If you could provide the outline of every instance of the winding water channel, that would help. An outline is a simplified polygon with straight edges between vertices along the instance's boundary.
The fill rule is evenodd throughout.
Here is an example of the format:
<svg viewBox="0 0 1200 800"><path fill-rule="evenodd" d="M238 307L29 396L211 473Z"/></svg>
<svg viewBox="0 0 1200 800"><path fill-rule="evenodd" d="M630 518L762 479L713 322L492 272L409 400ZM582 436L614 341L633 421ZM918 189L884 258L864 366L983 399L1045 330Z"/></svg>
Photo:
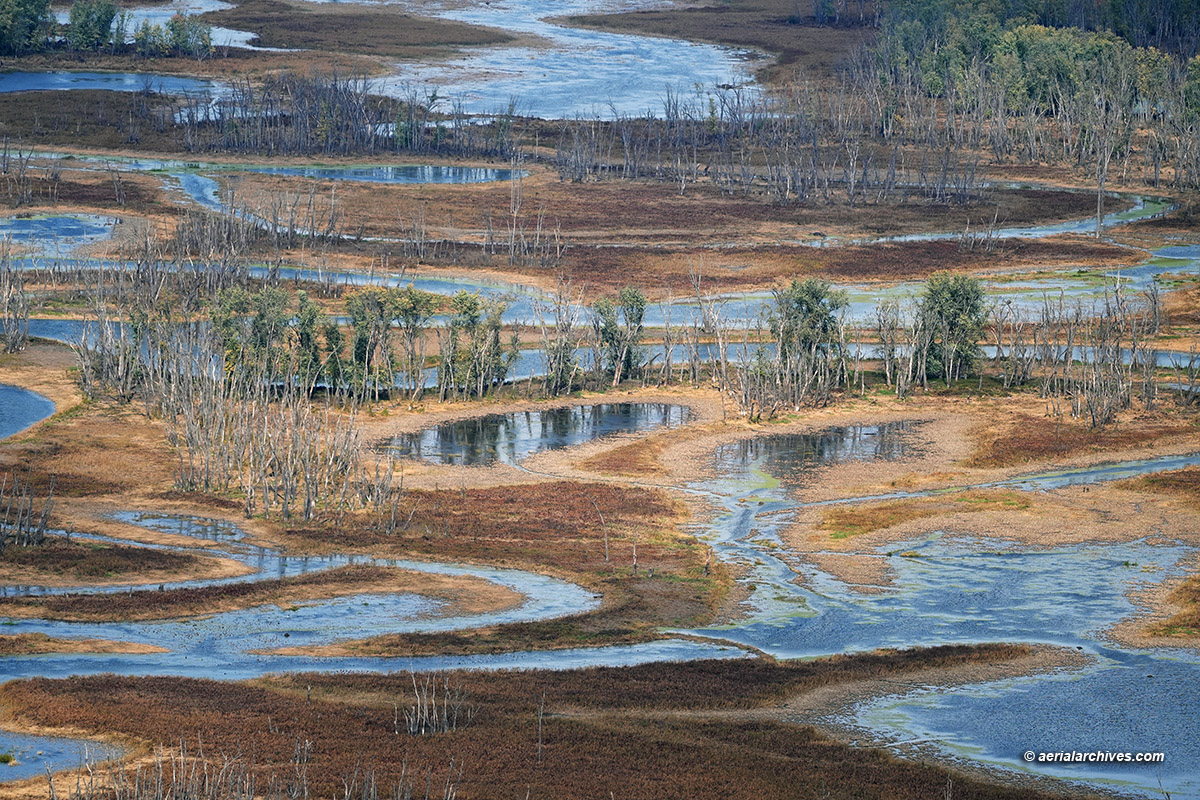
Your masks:
<svg viewBox="0 0 1200 800"><path fill-rule="evenodd" d="M883 591L867 593L789 554L779 535L799 506L793 494L822 467L852 460L903 460L920 441L919 425L893 423L831 429L814 434L764 437L721 447L713 457L715 477L686 487L720 509L698 532L725 559L743 564L751 591L744 618L733 624L686 632L709 640L675 638L644 645L467 657L427 657L398 662L371 658L334 659L256 654L278 646L330 643L352 630L355 638L390 632L462 629L508 621L541 619L589 610L597 601L580 587L525 571L340 557L298 557L247 544L238 527L195 518L129 512L121 521L180 537L213 542L202 552L234 558L254 570L251 579L296 575L352 563L382 563L444 574L475 576L515 590L527 598L516 609L472 616L447 616L440 602L411 593L359 595L280 608L269 606L184 620L103 624L1 619L3 632L106 639L165 646L169 653L29 656L4 658L0 679L109 672L241 679L279 671L540 667L559 668L656 660L746 656L741 644L787 659L877 648L998 641L1045 643L1080 649L1093 659L1081 670L952 688L929 688L863 703L845 721L887 741L920 742L942 755L1021 771L1023 750L1166 751L1168 763L1144 768L1089 764L1034 770L1145 795L1156 794L1160 783L1175 798L1200 798L1195 708L1200 707L1200 657L1193 651L1142 651L1115 645L1104 632L1138 610L1129 598L1141 587L1177 575L1192 549L1177 541L1033 548L996 540L940 533L878 551L893 579ZM686 409L642 404L599 405L467 420L400 438L395 447L405 455L459 464L516 463L545 448L576 446L601 436L688 423ZM1200 453L1024 476L991 484L1019 491L1042 491L1200 464ZM1047 292L1086 299L1099 296L1117 275L1068 274L992 281L992 296L1035 308ZM0 733L0 752L15 752L19 766L0 767L2 780L75 765L87 743ZM1149 263L1119 273L1132 289L1144 288L1156 277L1196 273L1200 247L1163 247ZM0 386L0 439L54 412L48 400L19 388ZM468 289L514 298L507 321L531 322L538 294L478 282L418 278L413 285L441 294ZM97 241L106 221L67 217L58 222L14 220L38 243L49 225L77 226L82 241ZM82 323L76 320L33 320L31 334L78 342ZM175 165L153 165L175 171L188 193L215 201L210 177ZM875 287L850 288L852 315L865 315L882 293ZM764 298L728 297L725 314L749 320ZM398 285L396 277L363 273L339 277L354 284ZM1162 207L1144 202L1121 221L1158 214ZM280 271L283 279L322 279L315 269ZM55 592L47 587L3 587L5 595ZM537 369L532 350L518 368L518 378ZM655 305L646 316L650 326L662 320L668 310ZM1013 235L1051 235L1064 226L1045 226ZM884 290L902 297L916 294L917 283ZM900 492L875 498L847 498L826 503L913 497ZM346 179L400 179L396 175L372 173ZM47 259L30 258L27 266L43 266Z"/></svg>
<svg viewBox="0 0 1200 800"><path fill-rule="evenodd" d="M798 506L792 494L824 466L850 461L904 459L920 444L920 424L901 422L758 438L723 446L714 454L715 477L688 486L722 509L698 531L725 559L745 565L751 593L744 620L691 632L714 643L675 639L644 645L493 656L416 658L401 664L381 658L328 659L254 654L250 651L334 641L350 630L355 638L388 632L460 629L507 621L539 619L589 610L597 602L588 592L562 581L522 571L336 556L298 557L246 544L237 525L177 515L128 512L118 520L170 535L218 543L204 552L226 555L248 565L259 578L295 575L356 562L379 563L444 574L480 577L518 591L527 599L513 610L463 617L439 615L439 602L413 594L359 595L280 608L274 605L198 618L130 623L73 623L17 619L3 621L5 632L108 639L159 645L171 652L140 655L54 655L5 658L3 678L98 673L177 675L239 679L285 670L364 670L527 667L564 668L593 664L631 664L649 660L743 656L725 641L755 647L783 659L892 647L1000 641L1049 643L1083 649L1096 659L1085 670L876 700L859 708L851 721L885 738L934 740L949 754L1017 768L1023 749L1101 749L1166 751L1170 761L1156 770L1062 769L1062 776L1151 793L1160 779L1173 797L1200 797L1194 766L1200 760L1191 711L1200 700L1200 660L1194 653L1129 650L1106 640L1104 630L1136 610L1128 598L1139 586L1177 574L1190 549L1179 543L1066 546L1042 549L966 536L935 535L879 551L894 579L883 591L866 594L788 553L778 535ZM529 414L523 425L496 415L423 440L419 455L437 460L463 452L524 454L589 440L617 430L645 430L686 421L681 410L612 404L564 414L554 409ZM1200 454L1026 476L1001 484L1030 492L1200 464ZM0 749L24 752L28 760L0 775L13 778L71 764L82 744L0 734ZM7 587L6 595L64 591L42 587Z"/></svg>

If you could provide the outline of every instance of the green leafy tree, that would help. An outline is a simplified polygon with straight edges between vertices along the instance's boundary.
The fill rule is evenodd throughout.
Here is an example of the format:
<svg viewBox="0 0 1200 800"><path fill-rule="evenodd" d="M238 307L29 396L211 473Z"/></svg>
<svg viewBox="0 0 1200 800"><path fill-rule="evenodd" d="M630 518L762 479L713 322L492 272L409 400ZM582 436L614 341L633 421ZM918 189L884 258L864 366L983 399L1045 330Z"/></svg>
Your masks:
<svg viewBox="0 0 1200 800"><path fill-rule="evenodd" d="M641 360L638 345L642 337L643 325L647 301L642 291L634 287L625 287L620 290L616 304L608 298L601 298L593 304L593 326L597 342L600 349L604 368L612 377L612 386L618 385L622 379L632 376Z"/></svg>
<svg viewBox="0 0 1200 800"><path fill-rule="evenodd" d="M295 357L297 378L306 389L310 389L322 374L320 346L318 336L318 329L322 316L319 308L304 291L299 291L297 295L298 305L297 311L293 324L293 332L295 340Z"/></svg>
<svg viewBox="0 0 1200 800"><path fill-rule="evenodd" d="M402 345L400 371L404 378L404 385L412 399L420 394L424 385L424 350L422 346L423 337L438 307L437 295L410 287L395 289L389 293L387 314L399 329Z"/></svg>
<svg viewBox="0 0 1200 800"><path fill-rule="evenodd" d="M0 0L0 55L20 55L41 48L47 39L53 20L50 14L49 0Z"/></svg>
<svg viewBox="0 0 1200 800"><path fill-rule="evenodd" d="M112 0L75 0L70 10L66 39L72 49L78 51L95 51L110 41L113 22L118 11Z"/></svg>
<svg viewBox="0 0 1200 800"><path fill-rule="evenodd" d="M829 282L812 278L802 280L794 279L790 286L775 293L775 305L769 321L773 335L779 347L781 360L787 360L793 353L831 347L837 340L838 316L848 303L844 293L833 289Z"/></svg>
<svg viewBox="0 0 1200 800"><path fill-rule="evenodd" d="M927 282L920 304L921 321L927 337L927 349L924 360L927 376L945 379L948 387L955 379L968 375L980 356L979 342L982 337L986 313L983 288L979 279L969 276L938 272L931 276Z"/></svg>
<svg viewBox="0 0 1200 800"><path fill-rule="evenodd" d="M502 316L508 305L506 301L482 296L461 290L451 298L450 305L452 316L443 344L442 363L439 376L443 400L453 394L464 397L481 397L504 382L515 358L517 345L515 335L509 347L502 340Z"/></svg>
<svg viewBox="0 0 1200 800"><path fill-rule="evenodd" d="M167 34L171 50L178 54L192 57L200 60L211 54L212 50L211 36L212 32L211 26L202 22L197 16L178 13L170 18L167 23Z"/></svg>
<svg viewBox="0 0 1200 800"><path fill-rule="evenodd" d="M169 54L171 49L170 39L161 25L151 24L148 20L144 20L134 33L133 40L134 48L138 55L144 58L149 58L165 56Z"/></svg>

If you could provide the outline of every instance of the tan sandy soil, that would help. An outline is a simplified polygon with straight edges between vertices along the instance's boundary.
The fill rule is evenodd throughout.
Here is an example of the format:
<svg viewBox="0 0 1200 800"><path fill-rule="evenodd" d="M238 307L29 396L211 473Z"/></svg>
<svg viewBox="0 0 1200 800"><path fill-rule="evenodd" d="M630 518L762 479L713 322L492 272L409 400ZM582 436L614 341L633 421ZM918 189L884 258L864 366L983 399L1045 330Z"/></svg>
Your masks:
<svg viewBox="0 0 1200 800"><path fill-rule="evenodd" d="M28 655L76 653L97 654L145 654L170 652L165 648L142 643L138 643L92 639L69 639L57 638L36 634L0 635L0 654L9 656Z"/></svg>

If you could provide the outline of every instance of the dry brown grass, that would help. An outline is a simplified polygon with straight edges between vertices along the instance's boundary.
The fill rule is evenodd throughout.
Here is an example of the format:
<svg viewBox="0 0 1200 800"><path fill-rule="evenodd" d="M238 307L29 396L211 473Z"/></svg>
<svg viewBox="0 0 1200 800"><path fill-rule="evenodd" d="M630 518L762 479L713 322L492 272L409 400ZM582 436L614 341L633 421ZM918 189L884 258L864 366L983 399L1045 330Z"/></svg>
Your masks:
<svg viewBox="0 0 1200 800"><path fill-rule="evenodd" d="M43 545L35 547L8 547L0 552L0 582L11 584L36 584L48 578L94 581L135 574L139 580L161 580L196 567L200 559L195 555L125 545L75 540L69 542L60 536L48 537Z"/></svg>
<svg viewBox="0 0 1200 800"><path fill-rule="evenodd" d="M571 243L670 244L685 246L707 242L735 242L745 247L779 243L782 238L819 242L822 235L875 236L927 231L962 230L969 219L974 227L998 214L1007 227L1085 217L1094 212L1094 198L1080 192L995 189L986 200L963 206L932 205L919 199L883 204L862 204L852 207L836 197L832 203L778 204L766 195L729 195L707 182L690 185L682 196L676 185L661 182L610 180L582 183L560 181L548 171L537 170L522 182L523 206L531 221L541 210L549 227L558 224ZM489 216L499 228L511 214L511 188L508 182L459 185L394 185L342 182L337 193L347 216L362 224L366 235L393 235L400 222L422 212L429 228L442 234L484 231ZM309 184L293 176L238 175L235 184L243 195L302 189ZM1114 209L1128 204L1114 200Z"/></svg>
<svg viewBox="0 0 1200 800"><path fill-rule="evenodd" d="M1123 488L1130 488L1135 490L1157 492L1178 496L1193 506L1200 507L1200 467L1188 467L1180 470L1145 476L1120 483Z"/></svg>
<svg viewBox="0 0 1200 800"><path fill-rule="evenodd" d="M145 150L174 152L182 149L182 139L175 126L167 126L161 131L151 125L132 121L141 119L145 104L164 113L165 101L158 97L144 98L135 93L100 90L75 90L71 91L35 91L0 94L0 134L25 145L76 145L85 141L89 146L114 150ZM139 202L145 201L138 193L135 198Z"/></svg>
<svg viewBox="0 0 1200 800"><path fill-rule="evenodd" d="M667 474L667 469L659 459L667 444L665 437L646 438L614 447L579 462L578 466L586 470L607 475L617 475L634 477Z"/></svg>
<svg viewBox="0 0 1200 800"><path fill-rule="evenodd" d="M1149 631L1150 635L1170 637L1200 637L1200 576L1194 575L1189 577L1171 593L1169 600L1182 609L1167 620L1152 627Z"/></svg>
<svg viewBox="0 0 1200 800"><path fill-rule="evenodd" d="M776 55L775 63L758 71L758 79L767 81L780 82L796 78L819 81L829 80L860 46L874 38L874 30L856 26L857 16L845 21L855 26L816 26L811 19L812 3L793 0L726 0L720 3L681 8L571 17L571 24L617 31L643 33L763 50ZM873 19L872 4L867 3L868 22Z"/></svg>
<svg viewBox="0 0 1200 800"><path fill-rule="evenodd" d="M831 507L825 511L819 529L829 532L832 539L841 539L886 529L911 521L953 514L975 513L989 511L1010 511L1027 509L1032 504L1027 497L1011 491L969 491L946 497L924 498L913 500L902 500L873 504L861 504Z"/></svg>
<svg viewBox="0 0 1200 800"><path fill-rule="evenodd" d="M379 59L357 54L305 50L292 52L253 51L237 48L218 47L212 56L201 61L184 57L143 58L134 54L82 53L50 50L5 60L5 66L28 71L62 70L95 70L181 74L215 78L235 78L258 77L285 72L309 73L313 71L332 72L342 75L370 75L386 71ZM74 147L101 146L89 139L63 143Z"/></svg>

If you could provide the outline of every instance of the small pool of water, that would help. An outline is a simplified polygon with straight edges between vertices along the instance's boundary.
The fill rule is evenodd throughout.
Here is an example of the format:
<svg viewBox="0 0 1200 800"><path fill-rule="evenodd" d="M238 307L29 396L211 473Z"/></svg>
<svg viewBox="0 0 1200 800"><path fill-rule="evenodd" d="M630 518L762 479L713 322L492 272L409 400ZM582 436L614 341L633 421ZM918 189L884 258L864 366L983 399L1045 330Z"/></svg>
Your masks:
<svg viewBox="0 0 1200 800"><path fill-rule="evenodd" d="M77 215L45 215L0 217L0 239L10 238L24 248L31 249L37 255L50 256L69 252L81 245L102 240L110 236L114 227L119 222L116 218L98 215L81 214Z"/></svg>
<svg viewBox="0 0 1200 800"><path fill-rule="evenodd" d="M612 434L639 432L664 427L677 427L691 420L692 412L685 406L657 403L626 403L572 406L478 417L447 423L418 432L395 437L388 449L397 456L420 458L444 464L474 465L515 464L537 452L574 446Z"/></svg>
<svg viewBox="0 0 1200 800"><path fill-rule="evenodd" d="M324 166L284 166L250 165L232 170L284 176L292 176L328 180L339 180L393 184L469 184L510 180L514 170L485 167L467 167L432 165Z"/></svg>
<svg viewBox="0 0 1200 800"><path fill-rule="evenodd" d="M153 73L66 71L32 72L31 71L0 72L0 93L89 89L128 92L151 92L174 95L202 95L216 90L219 86L216 82L176 75Z"/></svg>
<svg viewBox="0 0 1200 800"><path fill-rule="evenodd" d="M88 763L120 756L123 751L115 746L99 742L59 737L34 736L10 732L0 729L0 754L12 755L13 759L9 764L0 764L0 783L47 775L47 769L54 771L73 768Z"/></svg>
<svg viewBox="0 0 1200 800"><path fill-rule="evenodd" d="M46 397L26 389L9 385L0 384L0 439L5 439L52 415L55 411L55 404Z"/></svg>

